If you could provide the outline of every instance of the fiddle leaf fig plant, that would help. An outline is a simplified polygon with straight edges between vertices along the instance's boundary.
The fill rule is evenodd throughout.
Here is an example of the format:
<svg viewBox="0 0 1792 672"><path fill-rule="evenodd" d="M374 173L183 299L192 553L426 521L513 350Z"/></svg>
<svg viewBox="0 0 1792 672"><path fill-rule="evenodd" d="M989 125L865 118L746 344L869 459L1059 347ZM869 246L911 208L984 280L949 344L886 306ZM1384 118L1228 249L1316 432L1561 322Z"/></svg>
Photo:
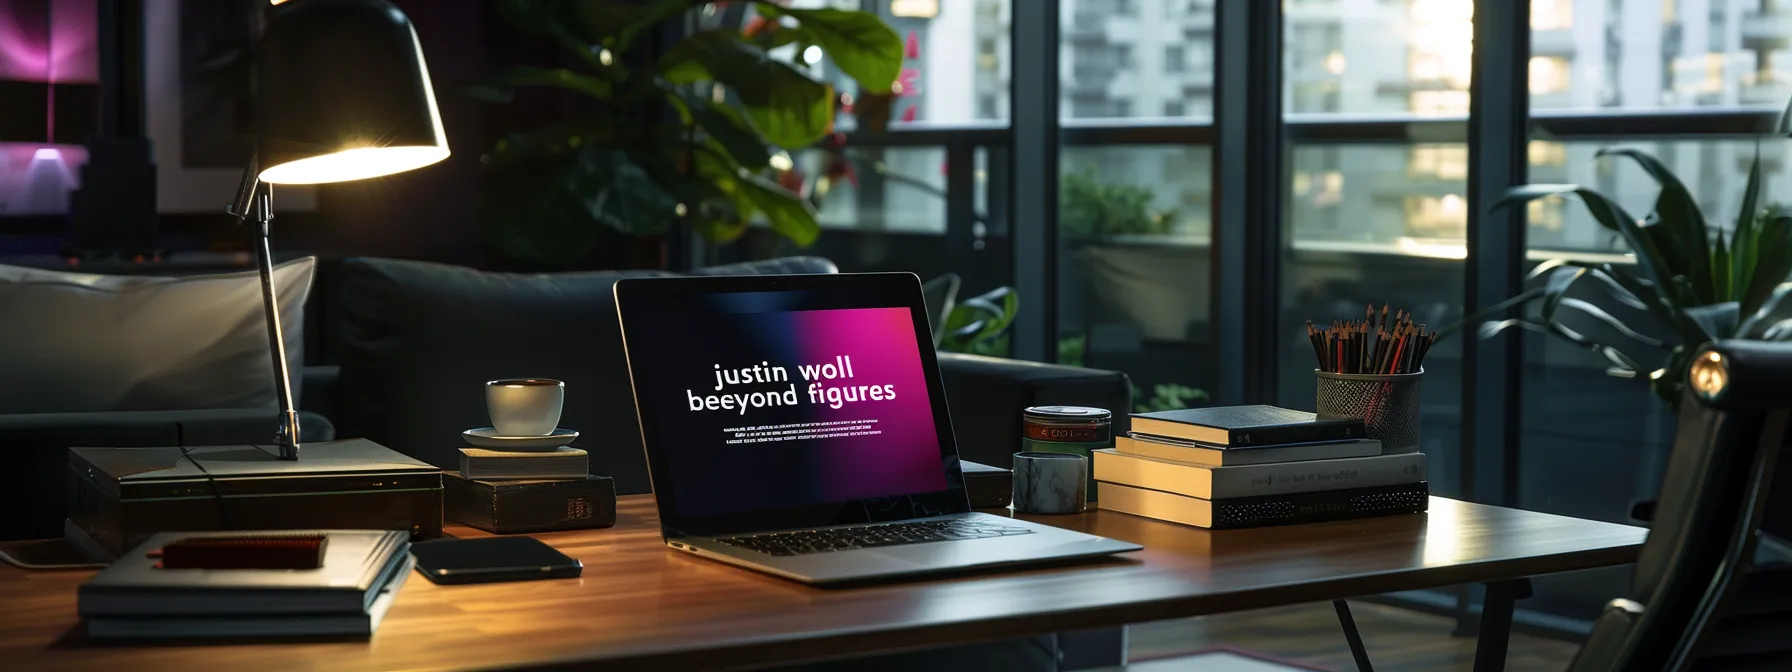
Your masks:
<svg viewBox="0 0 1792 672"><path fill-rule="evenodd" d="M820 231L814 206L780 183L779 175L793 169L790 152L805 149L832 133L841 98L807 58L779 58L774 51L788 46L800 54L815 46L867 96L889 92L899 73L903 47L897 34L871 13L833 9L791 9L772 2L717 2L697 0L503 0L503 13L518 30L558 45L570 54L570 67L522 67L499 73L466 91L469 95L496 103L511 103L522 89L545 88L568 92L585 101L577 118L506 136L481 157L487 173L480 217L489 242L505 256L549 266L576 261L594 245L604 227L632 236L654 236L681 222L711 241L728 242L740 236L750 223L759 222L802 246L813 242ZM733 23L696 30L662 48L655 60L629 59L643 39L691 13L737 18Z"/></svg>

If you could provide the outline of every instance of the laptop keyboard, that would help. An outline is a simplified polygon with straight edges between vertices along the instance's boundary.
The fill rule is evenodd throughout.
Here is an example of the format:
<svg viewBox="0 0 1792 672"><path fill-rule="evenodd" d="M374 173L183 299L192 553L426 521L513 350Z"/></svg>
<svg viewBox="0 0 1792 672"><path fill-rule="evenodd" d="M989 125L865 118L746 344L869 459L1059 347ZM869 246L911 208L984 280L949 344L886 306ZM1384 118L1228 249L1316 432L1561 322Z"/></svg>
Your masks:
<svg viewBox="0 0 1792 672"><path fill-rule="evenodd" d="M890 546L1030 534L1033 530L981 520L944 520L908 522L740 536L717 539L720 543L777 556L790 556Z"/></svg>

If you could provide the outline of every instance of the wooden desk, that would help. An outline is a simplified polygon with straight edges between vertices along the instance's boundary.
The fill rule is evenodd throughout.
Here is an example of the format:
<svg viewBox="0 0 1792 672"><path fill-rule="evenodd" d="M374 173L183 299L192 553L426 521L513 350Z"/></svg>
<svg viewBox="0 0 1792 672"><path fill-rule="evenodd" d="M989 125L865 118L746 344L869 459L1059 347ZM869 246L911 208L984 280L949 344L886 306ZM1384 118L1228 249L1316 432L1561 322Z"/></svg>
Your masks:
<svg viewBox="0 0 1792 672"><path fill-rule="evenodd" d="M75 591L88 572L25 572L0 565L0 669L182 670L221 669L415 670L567 667L602 661L604 669L672 670L756 666L977 641L1477 582L1502 582L1544 574L1624 564L1635 560L1645 529L1433 498L1430 513L1339 523L1211 532L1106 511L1034 520L1143 544L1147 549L1092 564L842 590L812 588L670 551L661 544L650 497L622 497L614 529L548 534L541 537L586 564L581 579L444 587L413 576L371 642L194 646L99 646L86 642L75 616ZM458 536L482 536L479 532L457 527Z"/></svg>

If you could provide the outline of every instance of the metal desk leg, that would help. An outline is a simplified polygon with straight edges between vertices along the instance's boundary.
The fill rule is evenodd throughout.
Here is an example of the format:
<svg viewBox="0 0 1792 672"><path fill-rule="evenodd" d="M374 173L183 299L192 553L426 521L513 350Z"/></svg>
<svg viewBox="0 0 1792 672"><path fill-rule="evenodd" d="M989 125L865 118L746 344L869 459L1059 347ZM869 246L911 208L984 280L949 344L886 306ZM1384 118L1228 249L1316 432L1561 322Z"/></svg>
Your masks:
<svg viewBox="0 0 1792 672"><path fill-rule="evenodd" d="M1334 601L1334 605L1349 646L1359 672L1373 672L1372 665L1366 653L1366 649L1346 601L1340 599Z"/></svg>
<svg viewBox="0 0 1792 672"><path fill-rule="evenodd" d="M1532 587L1528 578L1487 583L1481 616L1474 668L1475 672L1499 672L1504 670L1514 609L1516 600L1531 597Z"/></svg>

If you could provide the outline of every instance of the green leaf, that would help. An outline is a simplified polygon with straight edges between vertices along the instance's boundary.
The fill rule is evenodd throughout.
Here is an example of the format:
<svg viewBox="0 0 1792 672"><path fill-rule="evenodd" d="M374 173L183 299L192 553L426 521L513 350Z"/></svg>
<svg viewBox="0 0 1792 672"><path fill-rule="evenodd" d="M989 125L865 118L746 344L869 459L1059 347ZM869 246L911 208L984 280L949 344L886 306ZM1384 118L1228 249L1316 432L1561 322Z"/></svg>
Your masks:
<svg viewBox="0 0 1792 672"><path fill-rule="evenodd" d="M657 235L664 232L677 218L678 200L662 188L643 167L630 158L626 152L607 148L592 148L584 153L580 167L596 188L582 198L583 206L592 218L620 232L631 235Z"/></svg>
<svg viewBox="0 0 1792 672"><path fill-rule="evenodd" d="M1581 313L1600 322L1617 332L1623 335L1646 345L1657 347L1665 347L1665 342L1637 331L1627 325L1598 306L1576 298L1564 298L1560 304L1560 308L1570 309Z"/></svg>
<svg viewBox="0 0 1792 672"><path fill-rule="evenodd" d="M1726 245L1724 233L1721 229L1715 232L1712 252L1711 273L1714 297L1720 301L1737 299L1735 290L1731 285L1731 254Z"/></svg>
<svg viewBox="0 0 1792 672"><path fill-rule="evenodd" d="M758 10L769 17L788 16L797 19L806 32L804 37L818 44L841 70L855 80L868 92L878 93L890 91L900 72L903 57L901 37L876 16L867 12L832 9L795 9L760 3Z"/></svg>
<svg viewBox="0 0 1792 672"><path fill-rule="evenodd" d="M1563 267L1552 272L1545 283L1541 307L1541 317L1546 322L1553 321L1557 307L1562 301L1566 292L1573 284L1577 280L1586 273L1586 269L1577 267Z"/></svg>
<svg viewBox="0 0 1792 672"><path fill-rule="evenodd" d="M1608 264L1600 264L1561 259L1551 259L1540 263L1526 277L1527 282L1550 273L1556 269L1569 266L1587 269L1588 276L1600 281L1612 298L1627 307L1639 310L1647 310L1648 306L1641 297L1614 279Z"/></svg>
<svg viewBox="0 0 1792 672"><path fill-rule="evenodd" d="M1654 238L1642 231L1636 219L1623 210L1617 203L1593 190L1571 184L1532 184L1512 188L1489 208L1495 209L1517 203L1555 195L1576 195L1589 212L1602 226L1620 233L1638 258L1638 265L1648 279L1658 287L1669 287L1667 281L1673 275L1663 272L1668 268L1654 242Z"/></svg>
<svg viewBox="0 0 1792 672"><path fill-rule="evenodd" d="M769 165L771 153L764 139L731 109L723 105L713 106L706 101L690 95L680 93L672 96L675 103L688 113L691 119L721 147L740 166L757 171Z"/></svg>
<svg viewBox="0 0 1792 672"><path fill-rule="evenodd" d="M1439 341L1462 329L1468 324L1478 322L1513 307L1542 297L1546 291L1542 288L1531 288L1519 294L1475 312L1447 325L1438 329Z"/></svg>
<svg viewBox="0 0 1792 672"><path fill-rule="evenodd" d="M1657 226L1664 227L1655 239L1668 261L1673 262L1672 274L1684 274L1691 278L1700 303L1708 303L1722 299L1714 295L1711 280L1711 261L1708 256L1709 234L1705 219L1688 189L1668 168L1654 157L1635 149L1601 149L1595 156L1618 156L1632 159L1662 186L1655 207ZM1678 241L1678 247L1666 247L1669 240Z"/></svg>
<svg viewBox="0 0 1792 672"><path fill-rule="evenodd" d="M1760 340L1773 341L1785 341L1792 340L1792 319L1787 319L1776 323L1764 330Z"/></svg>
<svg viewBox="0 0 1792 672"><path fill-rule="evenodd" d="M595 71L606 67L587 41L576 36L567 28L573 23L568 21L565 12L572 5L552 0L505 0L499 4L499 9L512 24L525 31L549 37L576 55Z"/></svg>
<svg viewBox="0 0 1792 672"><path fill-rule="evenodd" d="M1767 325L1783 318L1792 317L1792 303L1785 300L1788 295L1792 295L1792 282L1787 282L1776 286L1769 296L1761 305L1757 311L1752 314L1737 327L1737 338L1758 338Z"/></svg>
<svg viewBox="0 0 1792 672"><path fill-rule="evenodd" d="M531 86L553 87L578 92L599 100L610 101L613 91L610 83L604 80L562 69L519 67L491 78L481 83L469 86L466 91L469 96L490 102L510 103L517 88Z"/></svg>
<svg viewBox="0 0 1792 672"><path fill-rule="evenodd" d="M518 164L556 156L567 156L577 153L583 147L608 143L615 139L614 126L601 118L579 118L525 133L512 134L502 139L481 160L487 170L505 169Z"/></svg>
<svg viewBox="0 0 1792 672"><path fill-rule="evenodd" d="M674 84L688 84L710 79L728 86L737 96L758 130L771 143L787 149L800 149L809 146L831 130L833 121L833 89L785 63L771 58L761 49L741 41L734 35L721 31L705 31L693 35L673 46L662 58L659 65L662 76Z"/></svg>
<svg viewBox="0 0 1792 672"><path fill-rule="evenodd" d="M743 194L765 214L772 229L800 246L810 246L821 233L815 210L808 202L774 182L758 176L742 174L738 179Z"/></svg>
<svg viewBox="0 0 1792 672"><path fill-rule="evenodd" d="M1556 336L1567 341L1586 348L1600 355L1610 362L1622 368L1633 371L1642 369L1637 363L1618 349L1600 344L1574 330L1558 323L1547 323L1517 318L1485 323L1480 329L1480 338L1485 339L1490 338L1510 328L1517 328Z"/></svg>
<svg viewBox="0 0 1792 672"><path fill-rule="evenodd" d="M1685 315L1681 309L1698 304L1690 282L1683 276L1671 275L1653 236L1647 232L1615 202L1593 190L1570 184L1533 184L1512 188L1489 208L1496 208L1554 195L1575 195L1600 224L1620 233L1637 258L1637 265L1650 286L1657 287L1656 296L1661 299L1660 317L1687 341L1698 341L1706 333Z"/></svg>
<svg viewBox="0 0 1792 672"><path fill-rule="evenodd" d="M1729 284L1732 297L1736 297L1746 291L1753 269L1755 232L1760 213L1758 201L1761 187L1760 160L1758 151L1752 160L1741 207L1731 241L1729 256Z"/></svg>
<svg viewBox="0 0 1792 672"><path fill-rule="evenodd" d="M1705 340L1695 343L1689 341L1682 344L1697 347L1707 341L1733 337L1737 332L1739 316L1739 304L1733 301L1703 306L1686 307L1683 312L1704 330Z"/></svg>
<svg viewBox="0 0 1792 672"><path fill-rule="evenodd" d="M1741 290L1740 301L1745 312L1754 312L1764 303L1778 285L1786 280L1792 272L1792 217L1775 217L1760 226L1754 246L1755 263L1745 288Z"/></svg>
<svg viewBox="0 0 1792 672"><path fill-rule="evenodd" d="M701 0L652 0L639 8L637 13L610 38L605 40L605 44L614 54L628 52L640 34L668 20L679 16L689 9L705 3ZM588 10L587 22L600 27L612 19L596 13L615 3L585 1L577 3Z"/></svg>
<svg viewBox="0 0 1792 672"><path fill-rule="evenodd" d="M762 177L751 174L731 162L723 153L707 147L699 147L694 157L698 174L711 182L733 202L741 213L759 212L764 214L771 228L801 246L810 245L819 235L820 229L814 209L808 202L773 182Z"/></svg>

